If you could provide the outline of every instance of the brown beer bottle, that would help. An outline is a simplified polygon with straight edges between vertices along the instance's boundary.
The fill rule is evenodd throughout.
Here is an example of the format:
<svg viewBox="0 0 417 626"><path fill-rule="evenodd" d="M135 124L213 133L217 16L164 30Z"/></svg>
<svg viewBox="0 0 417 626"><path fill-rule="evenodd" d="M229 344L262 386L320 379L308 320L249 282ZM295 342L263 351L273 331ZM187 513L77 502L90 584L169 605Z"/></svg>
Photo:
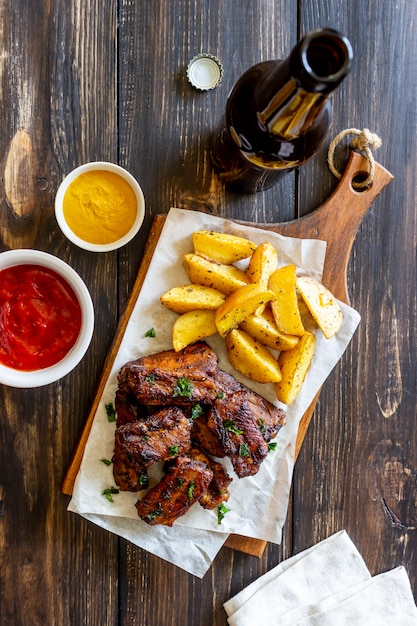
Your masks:
<svg viewBox="0 0 417 626"><path fill-rule="evenodd" d="M283 175L303 164L315 154L325 138L331 119L331 103L328 96L341 82L350 70L353 56L351 45L346 37L331 29L317 29L306 34L295 47L287 59L261 62L248 69L238 80L229 95L226 106L225 125L214 138L211 154L213 166L219 177L226 185L241 192L250 193L266 190L276 184Z"/></svg>

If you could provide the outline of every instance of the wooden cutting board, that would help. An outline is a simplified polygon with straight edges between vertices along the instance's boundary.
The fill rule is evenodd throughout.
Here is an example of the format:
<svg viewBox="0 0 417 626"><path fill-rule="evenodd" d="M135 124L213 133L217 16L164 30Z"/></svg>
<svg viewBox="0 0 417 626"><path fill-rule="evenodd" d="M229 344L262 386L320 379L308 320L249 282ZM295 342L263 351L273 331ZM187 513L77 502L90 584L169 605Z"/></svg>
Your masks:
<svg viewBox="0 0 417 626"><path fill-rule="evenodd" d="M276 224L249 224L263 229L273 231L285 236L292 237L323 240L327 242L326 255L322 283L327 286L338 299L348 304L349 300L347 285L347 267L352 246L359 226L366 212L376 197L394 178L386 169L376 163L374 180L371 186L363 191L356 191L351 184L356 177L366 175L368 171L368 161L358 153L351 151L345 171L335 191L322 206L306 216L294 221ZM165 215L157 215L152 225L136 280L125 311L119 323L115 339L106 359L103 370L95 396L77 446L63 481L61 490L63 494L72 495L74 484L82 459L85 447L99 402L111 370L132 312L138 297L165 221ZM267 542L231 534L224 545L258 557L262 556ZM320 393L319 392L301 419L296 445L296 457L297 457L313 414L315 405Z"/></svg>

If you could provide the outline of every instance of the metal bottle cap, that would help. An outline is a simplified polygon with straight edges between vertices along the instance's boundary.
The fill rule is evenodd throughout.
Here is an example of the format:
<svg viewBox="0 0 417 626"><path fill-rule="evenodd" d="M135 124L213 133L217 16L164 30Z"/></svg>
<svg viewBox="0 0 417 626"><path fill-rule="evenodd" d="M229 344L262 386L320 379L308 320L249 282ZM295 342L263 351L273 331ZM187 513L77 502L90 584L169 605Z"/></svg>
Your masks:
<svg viewBox="0 0 417 626"><path fill-rule="evenodd" d="M189 63L187 67L187 77L189 81L195 88L203 91L213 89L221 82L223 75L223 66L217 57L206 53L202 53L195 56Z"/></svg>

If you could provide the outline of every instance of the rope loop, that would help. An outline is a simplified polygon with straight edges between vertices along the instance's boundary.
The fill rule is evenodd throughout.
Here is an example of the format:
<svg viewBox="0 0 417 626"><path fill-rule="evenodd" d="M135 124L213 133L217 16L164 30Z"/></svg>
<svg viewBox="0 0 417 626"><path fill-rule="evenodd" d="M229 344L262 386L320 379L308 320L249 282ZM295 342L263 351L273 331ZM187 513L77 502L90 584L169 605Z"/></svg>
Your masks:
<svg viewBox="0 0 417 626"><path fill-rule="evenodd" d="M340 179L341 175L336 168L334 164L334 153L337 146L342 140L346 136L351 134L355 135L351 143L351 148L363 153L369 162L370 168L369 173L365 180L359 182L353 181L352 186L357 189L363 189L369 187L373 182L375 171L375 161L371 149L378 149L382 144L380 137L367 129L360 130L355 128L350 128L341 132L334 138L330 144L328 154L328 161L329 169L336 178Z"/></svg>

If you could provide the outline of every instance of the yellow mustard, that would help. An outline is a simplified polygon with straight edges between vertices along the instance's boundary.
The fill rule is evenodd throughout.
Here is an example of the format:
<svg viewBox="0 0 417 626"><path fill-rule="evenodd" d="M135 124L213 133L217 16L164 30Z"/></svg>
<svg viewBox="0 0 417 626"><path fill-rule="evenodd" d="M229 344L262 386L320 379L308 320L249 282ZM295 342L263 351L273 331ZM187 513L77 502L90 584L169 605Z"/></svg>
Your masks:
<svg viewBox="0 0 417 626"><path fill-rule="evenodd" d="M97 169L80 174L69 186L63 198L63 213L68 225L80 239L93 244L107 244L112 243L125 235L133 225L137 212L137 201L134 191L130 185L123 177L116 173Z"/></svg>

